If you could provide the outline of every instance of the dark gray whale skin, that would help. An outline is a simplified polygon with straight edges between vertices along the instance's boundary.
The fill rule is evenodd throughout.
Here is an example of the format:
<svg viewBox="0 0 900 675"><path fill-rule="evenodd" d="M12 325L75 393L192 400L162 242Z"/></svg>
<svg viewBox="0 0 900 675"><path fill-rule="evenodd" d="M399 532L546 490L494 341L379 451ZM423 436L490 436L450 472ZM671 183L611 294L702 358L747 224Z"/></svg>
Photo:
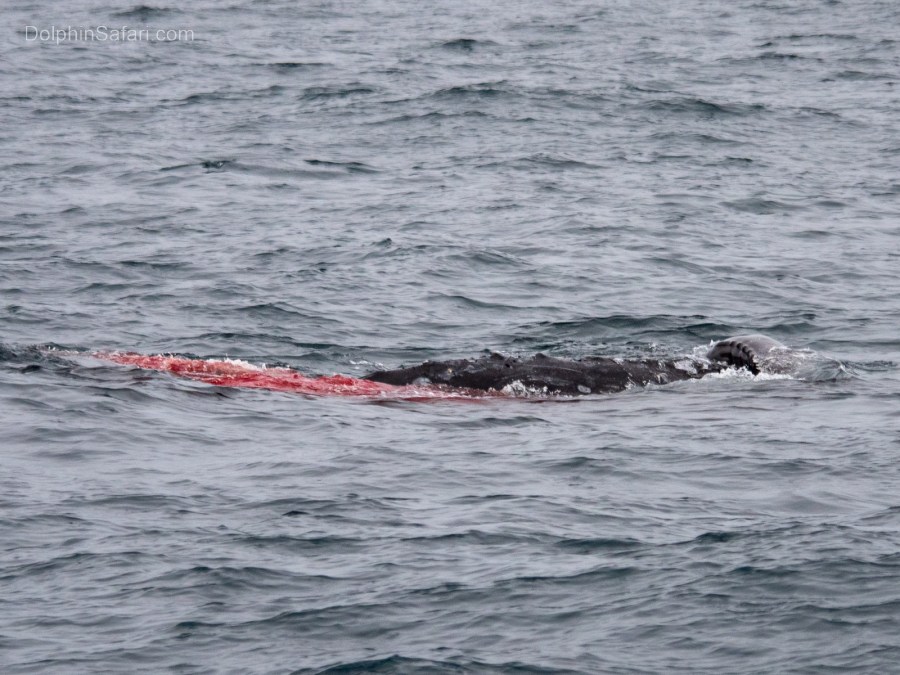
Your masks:
<svg viewBox="0 0 900 675"><path fill-rule="evenodd" d="M428 361L419 365L393 370L380 371L367 375L365 379L394 385L433 384L476 390L499 390L518 382L530 389L565 395L581 395L619 392L631 387L693 379L734 366L746 367L755 373L759 373L758 356L766 354L779 343L764 336L743 336L720 341L709 350L708 361L688 358L661 360L652 359L620 360L602 357L590 357L578 360L559 359L541 354L525 359L504 356L496 353L473 360Z"/></svg>

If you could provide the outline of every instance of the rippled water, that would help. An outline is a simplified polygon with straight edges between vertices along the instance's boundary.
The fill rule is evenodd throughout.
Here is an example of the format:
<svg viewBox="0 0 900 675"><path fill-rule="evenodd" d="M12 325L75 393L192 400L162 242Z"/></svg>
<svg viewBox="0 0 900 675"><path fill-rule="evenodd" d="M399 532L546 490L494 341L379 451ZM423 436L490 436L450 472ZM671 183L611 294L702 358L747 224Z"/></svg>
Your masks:
<svg viewBox="0 0 900 675"><path fill-rule="evenodd" d="M900 658L900 378L896 367L900 318L900 155L898 7L892 2L472 3L235 1L120 7L80 0L59 8L8 2L0 63L0 409L3 421L0 484L0 662L4 672L579 672L891 672ZM486 349L523 354L634 356L688 354L727 334L759 332L833 358L832 366L790 379L730 375L572 401L378 402L223 388L48 350L169 352L291 366L307 373L360 373L435 358L474 356ZM193 40L42 42L32 29L69 26L193 30Z"/></svg>

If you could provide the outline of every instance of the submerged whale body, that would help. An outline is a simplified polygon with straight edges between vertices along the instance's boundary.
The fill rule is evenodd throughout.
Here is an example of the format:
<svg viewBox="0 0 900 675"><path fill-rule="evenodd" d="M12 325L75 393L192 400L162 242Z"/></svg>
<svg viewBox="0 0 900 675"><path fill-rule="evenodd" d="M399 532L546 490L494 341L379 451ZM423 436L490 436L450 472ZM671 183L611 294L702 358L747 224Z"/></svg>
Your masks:
<svg viewBox="0 0 900 675"><path fill-rule="evenodd" d="M478 390L503 390L509 387L521 386L528 390L567 395L581 395L618 392L636 386L667 383L696 378L731 367L744 367L756 374L764 371L768 365L778 366L772 354L791 351L768 336L750 335L730 338L716 343L707 354L707 360L685 358L677 360L655 359L621 360L602 357L590 357L579 360L566 360L539 354L530 358L522 359L495 354L472 360L429 361L419 365L393 370L379 371L365 376L367 380L394 385L437 385Z"/></svg>

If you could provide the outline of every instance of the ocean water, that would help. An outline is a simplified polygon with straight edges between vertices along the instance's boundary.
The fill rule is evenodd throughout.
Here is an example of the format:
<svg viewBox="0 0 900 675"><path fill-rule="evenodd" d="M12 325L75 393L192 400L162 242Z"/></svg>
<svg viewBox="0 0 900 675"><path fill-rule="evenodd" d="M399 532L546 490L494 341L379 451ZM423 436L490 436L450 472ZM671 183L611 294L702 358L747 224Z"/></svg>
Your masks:
<svg viewBox="0 0 900 675"><path fill-rule="evenodd" d="M0 76L0 661L3 673L887 673L900 663L900 279L899 6L889 1L585 2L255 1L123 4L84 0L52 5L10 0L3 6ZM306 373L360 375L373 369L484 353L666 357L700 352L714 339L756 331L830 359L801 377L754 377L744 372L578 400L379 401L220 387L90 359L94 349L170 353L289 366ZM145 31L128 40L110 39L121 28ZM51 31L70 27L75 36L58 42Z"/></svg>

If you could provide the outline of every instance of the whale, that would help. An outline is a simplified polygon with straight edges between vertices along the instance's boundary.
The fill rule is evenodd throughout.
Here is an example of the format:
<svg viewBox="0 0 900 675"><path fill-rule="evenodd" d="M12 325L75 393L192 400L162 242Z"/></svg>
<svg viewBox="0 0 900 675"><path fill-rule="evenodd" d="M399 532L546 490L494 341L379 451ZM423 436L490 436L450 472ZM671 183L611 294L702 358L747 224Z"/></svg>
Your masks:
<svg viewBox="0 0 900 675"><path fill-rule="evenodd" d="M576 396L613 393L636 387L699 378L731 368L742 368L755 374L796 372L803 359L803 355L764 335L741 335L714 343L704 357L688 356L676 359L620 359L596 356L575 360L552 357L542 354L521 358L494 353L478 358L435 361L389 370L379 370L362 377L342 375L308 375L290 367L257 365L242 361L201 358L168 354L151 355L118 351L90 351L90 357L124 366L156 371L217 386L278 391L311 396L335 396L416 401L446 400L471 401L521 395L543 397L559 395Z"/></svg>
<svg viewBox="0 0 900 675"><path fill-rule="evenodd" d="M366 375L363 379L398 386L416 385L421 386L436 385L473 390L492 391L514 390L519 387L543 393L567 395L582 395L612 393L652 384L665 384L682 380L695 379L730 368L745 368L754 374L767 371L778 372L782 362L772 357L776 354L786 354L791 351L778 341L763 335L745 335L728 338L715 343L708 351L705 359L686 357L679 359L641 359L627 360L593 356L575 360L557 358L539 354L525 359L494 353L475 359L460 359L444 361L427 361L421 364L390 370L381 370Z"/></svg>

